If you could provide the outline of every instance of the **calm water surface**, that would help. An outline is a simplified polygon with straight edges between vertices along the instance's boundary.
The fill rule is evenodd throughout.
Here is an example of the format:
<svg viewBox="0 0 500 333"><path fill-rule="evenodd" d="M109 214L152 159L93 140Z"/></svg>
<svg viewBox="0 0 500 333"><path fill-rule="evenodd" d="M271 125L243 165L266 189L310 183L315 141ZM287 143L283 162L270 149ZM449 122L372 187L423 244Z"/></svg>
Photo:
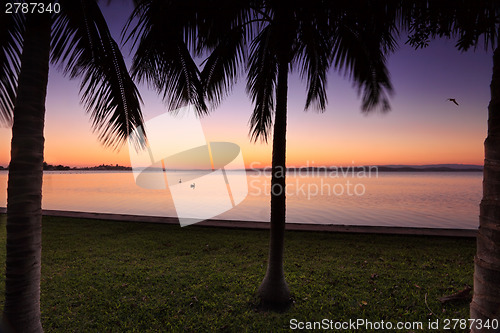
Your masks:
<svg viewBox="0 0 500 333"><path fill-rule="evenodd" d="M291 173L287 180L287 221L294 223L429 227L438 228L477 228L481 190L482 174L478 172L424 172L420 173L400 172L382 172L364 177L354 174L336 176L328 173ZM159 216L177 216L169 190L153 190L140 188L135 184L132 172L48 172L44 173L43 198L43 209ZM248 196L240 205L216 217L222 219L262 221L268 221L270 214L269 202L270 175L255 171L246 173L248 184ZM6 207L7 171L0 171L0 206ZM190 177L184 172L179 171L173 177L181 179ZM246 177L243 171L229 171L233 176Z"/></svg>

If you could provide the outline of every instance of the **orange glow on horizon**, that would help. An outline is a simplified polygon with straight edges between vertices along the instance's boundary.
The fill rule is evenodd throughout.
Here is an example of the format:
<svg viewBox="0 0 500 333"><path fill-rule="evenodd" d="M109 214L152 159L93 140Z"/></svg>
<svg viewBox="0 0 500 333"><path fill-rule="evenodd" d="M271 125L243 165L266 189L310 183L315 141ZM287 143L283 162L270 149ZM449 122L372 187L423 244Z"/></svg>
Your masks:
<svg viewBox="0 0 500 333"><path fill-rule="evenodd" d="M468 138L464 141L457 142L455 137L437 140L430 138L426 140L401 138L401 140L395 141L378 137L370 142L364 142L363 138L348 140L344 142L320 140L321 144L314 140L289 138L287 146L287 166L294 167L314 166L391 165L462 164L471 164L482 165L484 157L482 141ZM70 137L49 135L46 140L45 153L45 161L50 164L57 165L66 165L72 167L90 167L103 164L114 165L130 166L130 159L128 153L128 148L125 144L118 152L105 148L98 142L95 135L87 131L87 135L74 137ZM242 137L232 141L240 145L244 161L247 168L263 168L271 165L272 153L272 143L249 142L248 137ZM1 128L0 133L0 165L7 166L10 158L10 129ZM231 141L230 139L207 135L207 141Z"/></svg>

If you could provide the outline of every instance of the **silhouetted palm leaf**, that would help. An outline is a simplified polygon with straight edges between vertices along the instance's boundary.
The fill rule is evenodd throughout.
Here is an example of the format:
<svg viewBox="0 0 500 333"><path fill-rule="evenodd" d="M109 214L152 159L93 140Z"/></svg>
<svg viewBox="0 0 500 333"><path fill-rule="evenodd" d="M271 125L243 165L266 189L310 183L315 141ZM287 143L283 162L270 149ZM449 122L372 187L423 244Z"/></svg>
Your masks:
<svg viewBox="0 0 500 333"><path fill-rule="evenodd" d="M397 44L393 36L398 33L393 20L397 12L388 13L382 10L375 14L376 4L374 8L362 6L358 3L350 3L338 17L334 18L335 22L333 36L332 60L335 68L350 77L362 96L362 111L370 111L379 105L384 112L390 109L388 94L392 93L392 87L386 64L386 58L385 54L395 50ZM384 16L389 16L385 21ZM338 10L333 12L337 15Z"/></svg>
<svg viewBox="0 0 500 333"><path fill-rule="evenodd" d="M247 91L255 106L250 121L250 132L252 140L260 139L267 141L272 126L275 102L275 89L277 80L278 66L276 55L276 50L274 50L275 40L278 36L273 36L274 31L272 25L267 25L260 33L251 44L251 53L249 59L247 79Z"/></svg>
<svg viewBox="0 0 500 333"><path fill-rule="evenodd" d="M196 13L193 9L191 1L175 2L167 2L156 0L147 0L139 3L130 19L124 34L128 34L126 41L131 40L136 48L132 68L132 76L141 82L146 81L150 84L161 94L172 111L188 103L192 103L200 115L208 112L203 96L203 89L200 77L200 72L190 53L190 48L195 49L196 29ZM130 32L130 27L134 20L138 20L135 26Z"/></svg>
<svg viewBox="0 0 500 333"><path fill-rule="evenodd" d="M24 27L24 17L18 13L7 14L3 9L0 12L0 123L11 126L13 112L16 96L18 77L20 69L20 59L22 51Z"/></svg>
<svg viewBox="0 0 500 333"><path fill-rule="evenodd" d="M210 103L212 107L217 107L220 102L231 90L243 68L246 60L247 46L247 41L251 39L252 30L251 25L254 21L252 16L251 1L216 0L206 1L198 16L198 22L199 28L197 49L200 54L208 51L209 55L202 64L203 68L201 75L203 85L205 89L205 96ZM218 20L213 17L224 17Z"/></svg>
<svg viewBox="0 0 500 333"><path fill-rule="evenodd" d="M205 89L207 99L216 107L225 96L230 92L232 85L236 82L239 71L240 71L245 58L245 31L242 27L238 29L230 30L227 37L216 47L212 51L209 56L203 64L204 66L201 75L202 82Z"/></svg>
<svg viewBox="0 0 500 333"><path fill-rule="evenodd" d="M327 95L326 91L327 79L327 73L330 67L330 56L331 44L329 36L325 34L325 30L319 29L309 21L302 21L299 32L300 46L297 52L298 59L295 61L299 64L301 77L306 79L307 85L307 95L305 109L309 108L312 102L316 102L316 108L323 112L327 103Z"/></svg>
<svg viewBox="0 0 500 333"><path fill-rule="evenodd" d="M95 0L60 0L62 12L55 17L52 40L52 62L58 63L71 78L82 78L81 88L82 96L82 101L91 115L93 128L99 133L99 139L107 146L112 146L116 148L131 134L133 129L143 124L143 119L140 110L141 99L138 90L129 75L118 46L112 38L103 16ZM133 137L135 145L141 146L145 143Z"/></svg>

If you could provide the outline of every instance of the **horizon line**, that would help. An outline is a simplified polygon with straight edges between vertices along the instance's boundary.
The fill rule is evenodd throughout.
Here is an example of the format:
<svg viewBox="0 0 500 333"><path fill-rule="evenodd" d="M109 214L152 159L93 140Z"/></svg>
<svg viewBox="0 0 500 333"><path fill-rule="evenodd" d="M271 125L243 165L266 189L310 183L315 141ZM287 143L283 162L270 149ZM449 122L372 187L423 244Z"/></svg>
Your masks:
<svg viewBox="0 0 500 333"><path fill-rule="evenodd" d="M331 170L343 168L343 169L358 168L410 168L444 168L462 170L459 167L466 169L479 168L483 168L484 166L480 164L452 163L439 163L437 164L381 164L345 165L312 165L296 166L294 165L286 166L286 169L307 169L316 170L320 169ZM57 165L49 164L50 168L60 168L59 170L53 169L43 171L69 171L73 170L78 171L99 171L99 167L101 171L112 171L113 167L117 171L128 171L122 169L127 169L134 170L131 166L112 164L107 165L103 164L94 166L68 166L60 164ZM243 170L247 171L258 170L262 171L263 170L271 169L271 165L256 168L250 167L231 169L224 168L227 170ZM165 168L165 170L172 171L213 171L214 169L193 168L173 169ZM150 169L147 171L163 171L163 168L159 167L152 168L148 167L136 167L137 170L143 171L146 169ZM8 166L0 165L0 170L8 170Z"/></svg>

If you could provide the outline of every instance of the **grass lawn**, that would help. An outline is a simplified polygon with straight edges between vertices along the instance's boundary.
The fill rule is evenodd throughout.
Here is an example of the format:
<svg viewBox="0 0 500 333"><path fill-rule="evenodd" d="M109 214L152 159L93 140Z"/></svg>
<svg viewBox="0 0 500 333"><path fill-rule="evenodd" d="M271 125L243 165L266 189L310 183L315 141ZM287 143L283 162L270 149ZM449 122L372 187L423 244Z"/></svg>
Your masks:
<svg viewBox="0 0 500 333"><path fill-rule="evenodd" d="M182 331L199 332L218 331L239 332L243 331L264 332L289 331L291 318L300 321L345 321L363 318L372 321L411 322L422 321L425 329L428 322L446 318L469 318L468 300L442 305L436 298L454 293L472 284L475 239L410 236L347 234L307 232L286 232L285 265L286 278L293 295L294 303L286 313L270 313L257 310L255 293L265 273L268 249L268 231L191 227L182 228L178 226L49 217L43 217L43 240L41 296L42 319L45 332L115 332ZM0 250L0 312L3 307L5 251ZM5 215L1 215L0 227L0 248L5 249Z"/></svg>

